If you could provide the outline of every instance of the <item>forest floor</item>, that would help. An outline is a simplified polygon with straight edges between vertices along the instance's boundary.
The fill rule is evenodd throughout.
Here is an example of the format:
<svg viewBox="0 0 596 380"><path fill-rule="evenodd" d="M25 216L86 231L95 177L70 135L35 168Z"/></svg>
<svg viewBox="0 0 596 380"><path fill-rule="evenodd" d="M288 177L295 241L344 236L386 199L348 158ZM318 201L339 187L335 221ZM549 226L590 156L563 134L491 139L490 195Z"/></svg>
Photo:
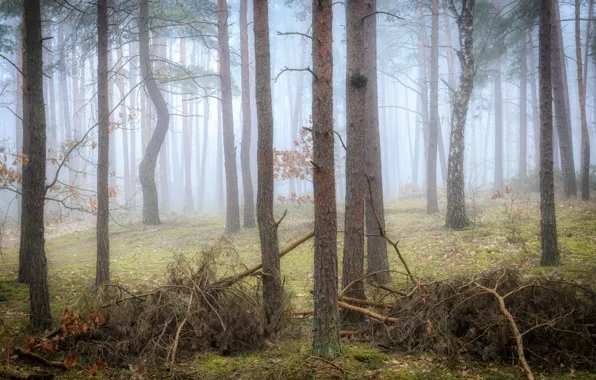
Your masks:
<svg viewBox="0 0 596 380"><path fill-rule="evenodd" d="M386 229L391 238L399 241L400 250L413 273L421 279L442 279L461 274L473 274L495 267L514 267L528 274L536 274L558 272L575 280L590 283L596 278L596 204L574 200L557 203L558 231L562 265L555 268L540 268L539 203L535 196L508 193L504 199L491 200L489 195L479 195L467 208L472 224L467 230L455 232L444 228L444 214L426 216L424 199L397 200L386 205ZM503 363L481 363L457 362L428 354L386 353L373 344L344 342L345 355L333 363L311 358L309 336L299 340L290 339L272 343L269 348L240 356L226 357L211 353L198 353L196 361L185 364L195 372L195 378L213 379L266 378L434 379L510 379L525 378L520 369ZM113 281L135 293L154 288L167 282L167 267L174 262L176 255L197 255L208 246L217 245L227 253L220 258L226 261L224 268L244 269L260 262L258 229L243 229L239 234L223 236L224 217L220 213L200 216L166 215L161 226L144 226L136 222L110 226L111 273ZM66 309L76 308L80 299L91 295L95 273L95 232L93 224L79 223L51 225L46 240L52 310L55 319ZM0 258L0 317L4 326L0 331L0 358L6 357L9 344L19 337L24 340L27 335L28 288L16 282L18 250L16 246L18 238L13 231L6 230L3 237L4 245ZM313 250L311 241L298 247L282 259L282 270L295 310L312 309L313 267ZM290 208L279 229L280 247L312 230L312 204ZM394 288L399 288L408 281L396 253L388 246ZM563 368L557 373L539 374L538 378L555 379L572 377L578 379L596 379L596 375L571 371ZM83 365L60 374L58 378L85 378L88 374ZM129 379L133 369L114 371L111 376ZM338 234L339 254L343 246L343 232ZM281 216L285 207L279 204L276 208L277 219ZM343 219L337 225L342 231Z"/></svg>

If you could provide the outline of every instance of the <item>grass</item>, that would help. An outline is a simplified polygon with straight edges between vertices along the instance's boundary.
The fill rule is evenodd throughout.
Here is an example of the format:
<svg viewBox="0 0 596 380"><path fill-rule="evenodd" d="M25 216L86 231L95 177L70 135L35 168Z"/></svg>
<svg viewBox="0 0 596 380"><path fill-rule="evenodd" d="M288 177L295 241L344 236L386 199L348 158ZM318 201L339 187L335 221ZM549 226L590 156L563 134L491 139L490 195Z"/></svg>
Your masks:
<svg viewBox="0 0 596 380"><path fill-rule="evenodd" d="M506 199L490 200L489 196L477 195L476 212L470 203L469 216L474 223L465 231L452 231L444 228L444 215L426 215L424 201L420 199L391 202L386 207L386 228L392 239L399 240L400 249L414 274L424 280L477 272L501 265L517 266L529 274L557 272L581 281L591 281L596 273L596 205L575 200L557 203L557 216L562 266L555 268L540 268L539 203L532 196L506 194ZM300 379L323 378L376 379L461 379L465 378L508 379L521 378L519 369L495 364L456 363L426 355L410 355L381 352L376 346L344 344L344 355L332 364L311 357L308 336L298 340L282 340L266 350L239 357L222 357L209 352L201 354L184 368L195 378L208 379L293 378ZM237 271L260 262L258 229L241 230L237 235L222 237L224 220L222 215L194 216L165 216L162 226L145 226L138 224L110 227L111 279L133 291L142 291L167 282L167 269L176 255L193 255L210 244L219 244L225 253L226 268L235 267ZM52 309L55 320L64 308L75 308L81 297L90 294L94 282L95 268L95 233L92 225L68 233L69 225L58 225L53 228L46 241ZM15 337L27 335L28 289L16 281L18 249L13 246L5 248L0 259L0 316L7 328L0 331L1 355L6 352L7 344ZM295 308L300 310L313 308L309 291L313 288L313 250L311 241L299 247L282 259L282 271ZM312 230L312 204L291 208L279 228L280 247ZM387 247L394 286L398 287L408 282L395 251ZM343 233L338 232L338 241L341 273L341 250L343 246ZM569 370L543 378L556 379L569 375ZM575 378L590 378L590 374L574 373ZM284 207L277 205L276 216L281 216ZM343 230L343 221L340 215L339 230ZM65 378L74 378L72 369Z"/></svg>

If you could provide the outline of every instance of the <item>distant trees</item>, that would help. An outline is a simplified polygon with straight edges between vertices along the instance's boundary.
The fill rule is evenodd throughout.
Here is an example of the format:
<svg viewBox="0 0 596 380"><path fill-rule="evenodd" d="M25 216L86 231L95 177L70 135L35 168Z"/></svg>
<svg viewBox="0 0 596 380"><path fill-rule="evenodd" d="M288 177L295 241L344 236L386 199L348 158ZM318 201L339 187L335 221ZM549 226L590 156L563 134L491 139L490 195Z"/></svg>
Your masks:
<svg viewBox="0 0 596 380"><path fill-rule="evenodd" d="M332 22L333 17L332 0L312 0L312 48L313 70L312 88L313 160L314 171L313 175L315 218L314 271L314 322L313 355L335 360L341 353L339 332L337 240L337 224L334 153L333 110L333 83Z"/></svg>
<svg viewBox="0 0 596 380"><path fill-rule="evenodd" d="M217 0L218 30L218 48L220 65L221 87L221 97L224 158L226 189L226 224L225 231L228 233L234 233L240 231L240 222L238 192L238 183L234 137L232 96L228 23L228 13L227 0Z"/></svg>
<svg viewBox="0 0 596 380"><path fill-rule="evenodd" d="M278 236L276 223L273 212L274 185L273 172L273 120L271 90L270 59L269 29L268 16L268 0L253 1L254 20L255 52L256 100L258 127L258 145L257 149L258 175L257 213L261 250L261 258L263 266L263 295L266 323L266 334L271 335L277 332L281 315L281 309L283 302L283 294L281 280Z"/></svg>
<svg viewBox="0 0 596 380"><path fill-rule="evenodd" d="M460 44L461 48L458 54L461 68L460 81L458 89L454 97L454 102L452 116L447 185L447 205L446 226L453 229L462 229L469 223L466 215L464 189L464 134L470 98L473 90L475 71L473 30L474 20L475 0L467 0L462 3L461 11L457 16ZM455 11L455 7L451 1L451 6Z"/></svg>
<svg viewBox="0 0 596 380"><path fill-rule="evenodd" d="M139 31L139 54L141 70L142 75L145 81L145 86L157 113L157 120L154 132L151 136L139 167L139 176L143 193L143 223L151 225L160 224L157 187L155 180L155 170L158 156L169 126L169 112L166 103L160 90L157 85L151 65L149 50L149 0L139 0L139 4L140 14L138 27Z"/></svg>
<svg viewBox="0 0 596 380"><path fill-rule="evenodd" d="M108 105L108 7L107 0L99 0L97 5L98 13L98 62L97 71L98 91L97 95L98 103L98 155L97 178L97 224L96 229L97 243L96 287L110 280L109 263L109 188L108 182L109 178L109 117L110 111Z"/></svg>
<svg viewBox="0 0 596 380"><path fill-rule="evenodd" d="M551 53L553 41L552 34L552 0L540 0L539 7L539 63L541 128L540 133L540 152L541 156L540 173L541 244L542 251L541 265L559 265L559 256L554 199L554 169L552 144L553 134L552 101L553 88L552 83L553 77L550 63L556 64L559 62L553 62Z"/></svg>

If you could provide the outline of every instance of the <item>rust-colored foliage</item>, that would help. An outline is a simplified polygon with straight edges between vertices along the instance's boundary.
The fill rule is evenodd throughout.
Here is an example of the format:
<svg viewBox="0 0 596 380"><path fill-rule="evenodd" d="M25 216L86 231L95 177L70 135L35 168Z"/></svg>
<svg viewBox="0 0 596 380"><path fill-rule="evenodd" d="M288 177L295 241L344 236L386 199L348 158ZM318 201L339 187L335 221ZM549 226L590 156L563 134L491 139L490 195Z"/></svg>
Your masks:
<svg viewBox="0 0 596 380"><path fill-rule="evenodd" d="M279 179L284 180L293 178L312 181L312 166L311 162L312 158L312 135L309 129L302 129L300 133L300 138L294 141L295 149L287 150L273 150L274 158L274 179Z"/></svg>

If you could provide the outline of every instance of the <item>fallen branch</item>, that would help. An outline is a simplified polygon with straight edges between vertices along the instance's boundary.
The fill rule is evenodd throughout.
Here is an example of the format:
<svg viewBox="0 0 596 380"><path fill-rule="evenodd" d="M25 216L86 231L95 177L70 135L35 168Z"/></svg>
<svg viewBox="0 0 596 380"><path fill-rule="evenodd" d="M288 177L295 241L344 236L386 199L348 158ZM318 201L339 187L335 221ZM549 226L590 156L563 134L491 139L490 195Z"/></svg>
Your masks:
<svg viewBox="0 0 596 380"><path fill-rule="evenodd" d="M383 308L390 308L393 306L391 305L377 302L361 299L344 296L340 296L338 300L349 303L353 303L368 306Z"/></svg>
<svg viewBox="0 0 596 380"><path fill-rule="evenodd" d="M19 348L15 348L14 351L17 355L24 358L28 358L36 361L48 367L54 368L58 368L63 370L67 370L69 368L62 362L58 362L50 361L39 355L30 351Z"/></svg>
<svg viewBox="0 0 596 380"><path fill-rule="evenodd" d="M372 319L378 320L383 323L395 323L399 322L399 318L387 317L357 306L351 305L347 303L342 301L338 301L338 306L348 310L351 310L365 315Z"/></svg>

